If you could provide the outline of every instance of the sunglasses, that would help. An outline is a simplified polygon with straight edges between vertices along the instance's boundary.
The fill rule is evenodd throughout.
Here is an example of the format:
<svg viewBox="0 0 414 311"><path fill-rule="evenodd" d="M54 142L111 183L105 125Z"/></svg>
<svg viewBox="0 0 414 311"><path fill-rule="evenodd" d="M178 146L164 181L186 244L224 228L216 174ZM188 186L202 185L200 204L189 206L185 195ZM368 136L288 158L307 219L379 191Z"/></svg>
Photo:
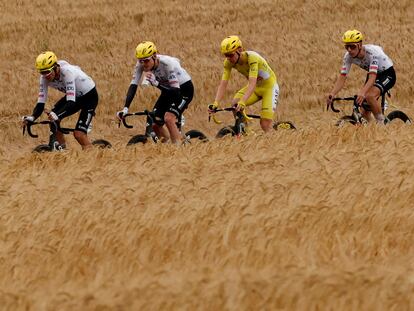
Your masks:
<svg viewBox="0 0 414 311"><path fill-rule="evenodd" d="M144 59L139 59L139 63L142 64L144 64L145 62L145 64L149 62L151 59L152 58L148 58Z"/></svg>
<svg viewBox="0 0 414 311"><path fill-rule="evenodd" d="M357 45L358 44L347 44L344 46L346 50L351 49L352 50L356 49Z"/></svg>
<svg viewBox="0 0 414 311"><path fill-rule="evenodd" d="M227 58L230 58L234 56L235 53L226 53L223 55Z"/></svg>
<svg viewBox="0 0 414 311"><path fill-rule="evenodd" d="M52 73L53 69L52 67L51 69L45 70L41 70L39 73L43 76L47 76Z"/></svg>

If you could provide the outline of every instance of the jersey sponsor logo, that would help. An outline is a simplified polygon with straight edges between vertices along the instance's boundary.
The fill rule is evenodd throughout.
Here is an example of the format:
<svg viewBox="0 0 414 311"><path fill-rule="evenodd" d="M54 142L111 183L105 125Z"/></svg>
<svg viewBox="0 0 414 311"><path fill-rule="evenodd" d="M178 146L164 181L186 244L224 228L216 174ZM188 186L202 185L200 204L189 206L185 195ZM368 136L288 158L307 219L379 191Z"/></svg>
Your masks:
<svg viewBox="0 0 414 311"><path fill-rule="evenodd" d="M187 100L189 99L184 97L183 98L181 102L178 107L178 109L182 110L182 109L185 105Z"/></svg>
<svg viewBox="0 0 414 311"><path fill-rule="evenodd" d="M177 114L178 115L180 115L180 113L177 109L173 109L172 107L168 110L171 112L173 112Z"/></svg>
<svg viewBox="0 0 414 311"><path fill-rule="evenodd" d="M82 130L87 131L88 127L86 126L80 125L80 123L77 127L77 128Z"/></svg>

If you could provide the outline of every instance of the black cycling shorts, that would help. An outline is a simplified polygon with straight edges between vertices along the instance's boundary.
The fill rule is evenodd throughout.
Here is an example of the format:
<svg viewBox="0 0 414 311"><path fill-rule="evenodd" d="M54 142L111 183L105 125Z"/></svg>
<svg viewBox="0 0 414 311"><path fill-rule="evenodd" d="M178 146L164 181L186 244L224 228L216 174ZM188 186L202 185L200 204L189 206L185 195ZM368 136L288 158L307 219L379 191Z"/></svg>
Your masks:
<svg viewBox="0 0 414 311"><path fill-rule="evenodd" d="M95 110L97 106L99 98L95 87L84 95L76 98L74 104L68 104L66 100L66 96L62 97L55 105L52 111L56 113L60 120L61 120L80 111L79 117L74 130L81 131L86 133L94 115L95 115Z"/></svg>
<svg viewBox="0 0 414 311"><path fill-rule="evenodd" d="M380 89L381 95L385 94L388 91L395 85L396 81L396 74L394 69L391 65L391 67L382 72L381 72L377 74L376 79L374 85L375 86ZM366 82L368 81L369 75L368 73L367 77Z"/></svg>
<svg viewBox="0 0 414 311"><path fill-rule="evenodd" d="M190 80L181 85L179 93L176 95L172 95L172 92L162 90L160 95L157 101L154 106L153 110L155 115L155 123L160 126L164 125L164 116L166 112L173 113L177 118L177 123L181 123L181 116L184 111L188 106L193 99L194 91L194 87L192 81Z"/></svg>

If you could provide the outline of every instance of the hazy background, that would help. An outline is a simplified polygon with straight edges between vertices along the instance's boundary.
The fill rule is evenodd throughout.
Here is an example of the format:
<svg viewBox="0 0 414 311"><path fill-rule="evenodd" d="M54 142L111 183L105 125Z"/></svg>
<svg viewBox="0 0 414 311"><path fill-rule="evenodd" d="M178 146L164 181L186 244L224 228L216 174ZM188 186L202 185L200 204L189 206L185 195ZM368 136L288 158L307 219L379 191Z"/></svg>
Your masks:
<svg viewBox="0 0 414 311"><path fill-rule="evenodd" d="M413 116L413 53L414 1L228 1L128 1L90 0L78 1L0 0L0 86L0 310L275 310L409 310L414 308L414 228L413 199L414 135L412 127L397 123L386 127L335 128L336 113L324 111L324 99L339 72L344 52L340 37L345 30L356 28L363 32L367 43L379 44L392 59L397 73L397 83L392 92L392 104ZM213 141L182 147L151 144L134 148L124 147L131 136L143 132L143 119L130 119L135 129L118 128L114 116L122 108L135 63L135 47L142 40L153 40L161 53L178 57L193 79L197 93L186 115L186 129L196 128L205 132ZM53 50L59 58L78 65L96 81L100 99L91 137L111 140L114 149L83 152L72 137L68 136L68 152L39 155L30 153L33 147L47 141L47 129L37 127L38 139L23 136L18 123L22 115L30 114L37 100L38 75L34 67L35 57L44 50ZM278 77L281 93L276 119L289 119L299 127L295 132L282 131L264 135L260 133L240 139L213 140L220 126L207 121L206 105L213 101L223 68L219 45L224 36L238 34L246 48L257 51L267 58ZM139 90L130 111L152 108L159 91L155 89ZM361 69L354 67L342 95L354 95L366 76ZM235 71L226 100L247 82ZM47 107L63 95L51 89ZM74 126L77 116L64 121L65 126ZM232 117L224 114L219 117L226 123L232 123Z"/></svg>

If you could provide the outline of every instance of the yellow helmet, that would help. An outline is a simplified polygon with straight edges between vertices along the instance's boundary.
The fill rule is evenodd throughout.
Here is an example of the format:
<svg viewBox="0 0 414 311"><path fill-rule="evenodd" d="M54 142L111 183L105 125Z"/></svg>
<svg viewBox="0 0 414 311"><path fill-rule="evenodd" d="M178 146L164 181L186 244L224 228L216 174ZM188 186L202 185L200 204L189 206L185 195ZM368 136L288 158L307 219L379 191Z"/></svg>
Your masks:
<svg viewBox="0 0 414 311"><path fill-rule="evenodd" d="M137 47L136 48L136 56L138 59L142 59L147 58L151 56L156 53L158 52L154 43L149 41L145 41L140 43L139 43Z"/></svg>
<svg viewBox="0 0 414 311"><path fill-rule="evenodd" d="M233 35L225 38L221 43L221 52L222 54L231 53L235 51L239 48L242 47L242 43L238 36L234 35Z"/></svg>
<svg viewBox="0 0 414 311"><path fill-rule="evenodd" d="M37 70L40 72L41 71L48 70L52 68L57 62L57 57L54 53L50 51L46 51L46 52L41 53L36 59L35 65Z"/></svg>
<svg viewBox="0 0 414 311"><path fill-rule="evenodd" d="M363 40L363 36L361 32L355 29L353 30L349 30L345 32L342 38L342 40L344 44L351 43L358 43L362 41Z"/></svg>

